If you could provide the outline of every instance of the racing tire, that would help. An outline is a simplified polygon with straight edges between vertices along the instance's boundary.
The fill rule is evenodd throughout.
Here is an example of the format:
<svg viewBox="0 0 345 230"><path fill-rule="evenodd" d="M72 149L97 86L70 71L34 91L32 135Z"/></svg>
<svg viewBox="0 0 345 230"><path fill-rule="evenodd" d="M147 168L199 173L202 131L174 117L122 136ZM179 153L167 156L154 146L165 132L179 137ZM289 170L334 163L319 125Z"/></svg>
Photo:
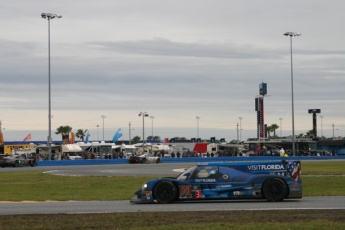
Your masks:
<svg viewBox="0 0 345 230"><path fill-rule="evenodd" d="M265 198L269 201L274 202L281 201L287 196L288 190L287 184L281 179L279 178L271 178L264 182L264 183L262 187L262 193Z"/></svg>
<svg viewBox="0 0 345 230"><path fill-rule="evenodd" d="M143 158L141 162L141 164L146 164L147 160L146 158Z"/></svg>
<svg viewBox="0 0 345 230"><path fill-rule="evenodd" d="M32 161L30 165L32 167L33 167L37 166L37 162L36 161Z"/></svg>
<svg viewBox="0 0 345 230"><path fill-rule="evenodd" d="M177 189L175 185L172 182L168 181L159 181L155 186L153 190L153 195L154 199L156 199L158 203L164 204L171 203L176 199L177 195Z"/></svg>
<svg viewBox="0 0 345 230"><path fill-rule="evenodd" d="M19 162L17 161L16 160L13 166L14 167L19 167Z"/></svg>
<svg viewBox="0 0 345 230"><path fill-rule="evenodd" d="M156 163L160 163L161 161L159 157L156 161Z"/></svg>

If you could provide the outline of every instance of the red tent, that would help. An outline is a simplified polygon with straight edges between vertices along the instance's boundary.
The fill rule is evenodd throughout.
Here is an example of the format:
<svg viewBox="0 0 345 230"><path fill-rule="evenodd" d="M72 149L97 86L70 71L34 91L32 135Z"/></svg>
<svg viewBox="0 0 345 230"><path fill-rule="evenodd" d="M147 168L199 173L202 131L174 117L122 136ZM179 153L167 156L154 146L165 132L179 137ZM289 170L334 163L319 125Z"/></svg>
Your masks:
<svg viewBox="0 0 345 230"><path fill-rule="evenodd" d="M196 143L194 147L193 151L199 153L206 153L207 151L207 145L210 143Z"/></svg>

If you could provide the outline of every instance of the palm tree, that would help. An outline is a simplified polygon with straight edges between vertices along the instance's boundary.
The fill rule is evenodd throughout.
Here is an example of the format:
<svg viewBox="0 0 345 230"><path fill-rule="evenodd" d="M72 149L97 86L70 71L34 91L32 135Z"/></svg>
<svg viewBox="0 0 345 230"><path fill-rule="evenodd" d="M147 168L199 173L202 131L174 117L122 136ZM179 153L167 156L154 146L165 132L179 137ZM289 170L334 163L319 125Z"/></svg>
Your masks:
<svg viewBox="0 0 345 230"><path fill-rule="evenodd" d="M160 140L160 136L155 136L154 135L153 140Z"/></svg>
<svg viewBox="0 0 345 230"><path fill-rule="evenodd" d="M314 135L314 130L308 130L310 131L306 132L306 136L309 137L313 137Z"/></svg>
<svg viewBox="0 0 345 230"><path fill-rule="evenodd" d="M65 133L69 134L67 133L71 132L72 128L73 127L71 127L67 125L68 126L61 126L56 129L57 131L56 130L55 134L60 134Z"/></svg>
<svg viewBox="0 0 345 230"><path fill-rule="evenodd" d="M273 130L271 126L267 126L265 130L267 132L268 136L268 138L270 138L270 134Z"/></svg>
<svg viewBox="0 0 345 230"><path fill-rule="evenodd" d="M296 138L303 138L304 134L302 133L299 134L299 136L298 134Z"/></svg>
<svg viewBox="0 0 345 230"><path fill-rule="evenodd" d="M135 144L138 143L141 138L139 136L135 136L131 141L131 143Z"/></svg>
<svg viewBox="0 0 345 230"><path fill-rule="evenodd" d="M57 128L55 134L62 134L62 139L65 145L66 144L68 143L69 135L70 131L71 133L72 128L73 127L71 127L67 125L68 126L61 126Z"/></svg>
<svg viewBox="0 0 345 230"><path fill-rule="evenodd" d="M81 139L82 141L83 142L84 142L84 138L87 134L87 130L88 132L87 128L85 131L82 129L78 129L76 135L76 137Z"/></svg>
<svg viewBox="0 0 345 230"><path fill-rule="evenodd" d="M274 132L274 137L276 137L276 130L280 127L276 124L273 124L269 127L271 127L271 132Z"/></svg>

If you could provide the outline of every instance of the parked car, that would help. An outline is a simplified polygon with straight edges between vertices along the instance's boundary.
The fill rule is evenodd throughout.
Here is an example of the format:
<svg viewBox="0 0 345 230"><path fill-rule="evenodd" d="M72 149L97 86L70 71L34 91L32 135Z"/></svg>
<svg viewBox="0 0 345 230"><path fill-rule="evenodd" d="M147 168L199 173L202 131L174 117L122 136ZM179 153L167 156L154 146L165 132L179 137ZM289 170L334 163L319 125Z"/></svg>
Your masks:
<svg viewBox="0 0 345 230"><path fill-rule="evenodd" d="M5 155L0 157L0 167L12 166L13 167L29 166L34 167L37 165L36 158L37 157L31 156L31 157L24 155Z"/></svg>
<svg viewBox="0 0 345 230"><path fill-rule="evenodd" d="M66 159L69 160L82 160L83 158L79 155L76 153L74 153L70 152L72 153L67 153L66 155Z"/></svg>
<svg viewBox="0 0 345 230"><path fill-rule="evenodd" d="M140 155L132 155L128 158L128 162L131 164L135 163L139 163L143 164L148 163L160 163L161 161L160 157L155 156L151 154L144 154Z"/></svg>
<svg viewBox="0 0 345 230"><path fill-rule="evenodd" d="M175 178L160 178L151 180L144 183L141 189L135 192L136 197L132 198L130 203L150 203L154 202L163 203L171 203L175 201L192 200L219 200L230 199L263 198L269 201L281 201L288 198L302 198L302 182L300 178L301 169L301 165L300 161L283 161L276 161L256 162L252 161L240 162L210 162L200 163L195 166L188 169Z"/></svg>

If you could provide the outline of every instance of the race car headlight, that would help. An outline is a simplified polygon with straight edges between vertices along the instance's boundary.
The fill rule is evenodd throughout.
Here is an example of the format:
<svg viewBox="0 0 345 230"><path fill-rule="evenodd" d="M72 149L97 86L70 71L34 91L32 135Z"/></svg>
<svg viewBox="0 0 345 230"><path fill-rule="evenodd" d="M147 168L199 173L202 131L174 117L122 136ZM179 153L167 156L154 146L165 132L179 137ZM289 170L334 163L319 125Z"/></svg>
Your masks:
<svg viewBox="0 0 345 230"><path fill-rule="evenodd" d="M145 189L146 191L147 185L145 182L142 187L143 192Z"/></svg>

